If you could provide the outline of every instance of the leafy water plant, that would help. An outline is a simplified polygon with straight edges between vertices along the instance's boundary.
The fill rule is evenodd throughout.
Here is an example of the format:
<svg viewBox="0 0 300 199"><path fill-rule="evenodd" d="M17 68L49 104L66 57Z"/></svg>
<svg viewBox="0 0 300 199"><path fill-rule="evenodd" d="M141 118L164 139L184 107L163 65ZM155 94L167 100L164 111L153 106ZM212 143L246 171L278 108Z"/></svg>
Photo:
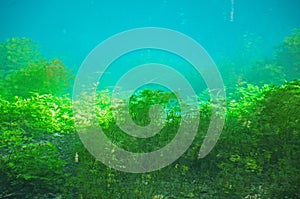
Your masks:
<svg viewBox="0 0 300 199"><path fill-rule="evenodd" d="M285 198L298 198L299 196L297 189L300 185L300 176L295 174L300 172L299 167L300 163L298 158L300 149L299 145L300 135L300 113L299 109L300 101L300 80L295 80L269 90L265 95L265 100L261 102L260 107L257 111L254 121L253 131L255 132L258 138L258 144L259 148L257 148L256 153L260 154L261 158L261 164L265 173L269 178L270 196Z"/></svg>
<svg viewBox="0 0 300 199"><path fill-rule="evenodd" d="M286 75L286 80L290 81L295 79L299 79L300 69L300 55L299 57L300 51L300 28L298 28L293 31L291 35L285 38L282 43L278 46L277 47L275 53L275 61L276 65L283 67L283 71Z"/></svg>
<svg viewBox="0 0 300 199"><path fill-rule="evenodd" d="M41 197L59 195L65 198L121 198L125 195L131 198L146 197L150 198L159 192L166 198L208 198L241 197L258 195L262 197L284 197L293 198L297 197L296 189L298 180L297 176L299 160L294 158L299 150L299 115L297 109L299 105L299 80L276 87L270 87L266 86L262 88L247 84L240 85L237 95L228 102L228 111L225 128L217 145L207 157L201 160L196 159L200 143L210 118L210 104L202 103L200 111L202 118L198 134L193 144L187 152L173 164L161 170L147 174L128 174L116 171L107 167L93 157L77 139L64 138L66 133L71 135L75 130L71 102L67 97L57 97L50 95L40 95L36 94L30 98L24 99L18 96L11 101L0 99L1 116L0 159L1 181L4 195L21 193L14 191L21 187L25 195L30 196L30 190L34 190L34 195ZM100 126L106 124L105 132L113 142L122 141L119 146L134 151L140 148L153 149L153 145L157 144L157 139L142 141L132 144L128 138L124 137L115 125L112 115L101 113L96 116ZM95 106L99 106L98 111L111 112L109 92L102 92L96 99ZM144 120L142 116L149 107L144 105L142 99L133 97L131 103L139 108L133 109L139 116L136 120ZM176 132L176 117L168 123L161 138ZM152 91L147 91L146 99L151 99ZM74 159L76 152L79 157L79 161L75 163ZM70 148L70 142L74 143L74 148ZM163 98L156 101L163 102Z"/></svg>
<svg viewBox="0 0 300 199"><path fill-rule="evenodd" d="M36 61L41 59L41 57L37 44L32 40L24 37L22 38L12 38L0 43L0 79L5 79L6 75L10 74L14 71L23 68L27 67L29 63L33 63Z"/></svg>
<svg viewBox="0 0 300 199"><path fill-rule="evenodd" d="M14 96L29 97L34 93L60 95L66 92L73 78L70 70L58 59L54 59L49 61L45 58L41 57L37 46L32 40L25 38L12 38L3 43L0 43L0 75L0 88L2 96L8 98L13 98Z"/></svg>
<svg viewBox="0 0 300 199"><path fill-rule="evenodd" d="M72 115L72 110L70 104L70 99L63 97L55 97L51 95L36 95L30 98L24 99L20 97L16 97L11 101L0 98L0 112L2 113L0 117L0 160L1 164L0 168L1 182L2 185L0 189L5 195L10 194L17 198L22 198L30 196L35 196L44 197L43 194L55 194L60 192L65 179L66 155L61 153L68 144L63 141L63 137L75 131Z"/></svg>
<svg viewBox="0 0 300 199"><path fill-rule="evenodd" d="M174 93L155 90L143 90L132 95L126 107L123 99L116 99L119 103L112 107L111 94L107 89L92 96L83 95L85 105L91 108L73 116L73 106L70 98L65 95L56 96L62 92L61 88L66 85L69 74L62 62L56 59L49 61L41 58L35 51L36 47L28 39L12 39L0 45L0 55L2 75L0 81L1 96L0 101L0 198L150 198L254 198L300 198L298 191L299 183L299 161L300 97L300 81L296 80L279 86L261 86L240 81L234 89L236 93L229 96L225 127L220 138L211 153L201 160L196 158L208 128L213 104L207 97L207 93L199 97L199 109L190 110L200 112L201 119L197 135L189 149L174 163L160 170L150 173L136 174L124 173L110 168L98 161L90 154L77 136L74 119L82 120L81 125L96 125L102 127L108 138L117 146L132 152L147 152L159 149L171 141L175 136L181 121L181 109ZM151 122L149 115L150 106L160 103L167 112L167 117L164 128L155 136L145 139L133 138L122 131L118 126L113 115L114 111L122 117L123 111L129 111L130 118L138 125L145 126ZM284 42L284 46L278 53L277 61L282 67L286 65L283 52L292 53L297 52L298 36L297 32ZM108 158L117 158L115 151L109 151ZM36 81L40 81L37 85L29 85ZM158 123L159 118L154 117ZM4 73L5 68L8 72Z"/></svg>
<svg viewBox="0 0 300 199"><path fill-rule="evenodd" d="M254 97L252 101L250 96L249 101L241 98L233 103L238 103L230 108L226 126L216 147L217 154L216 157L220 171L217 178L216 183L220 189L223 189L223 195L219 191L220 197L238 197L240 194L245 195L249 194L246 187L256 187L252 194L253 195L259 191L261 198L267 197L294 198L299 197L295 188L299 186L299 179L298 175L292 175L299 172L299 159L294 158L299 150L299 138L300 120L298 107L300 102L300 88L299 80L279 86L267 87L257 92L258 98ZM246 109L239 111L239 103L241 103L240 109ZM258 191L257 187L261 187Z"/></svg>
<svg viewBox="0 0 300 199"><path fill-rule="evenodd" d="M24 68L19 69L14 71L7 75L5 79L0 83L2 92L6 97L11 96L20 96L25 98L29 97L33 95L33 93L46 94L60 95L65 93L71 81L72 77L71 73L65 67L60 60L55 59L51 61L41 60L34 63L30 63Z"/></svg>

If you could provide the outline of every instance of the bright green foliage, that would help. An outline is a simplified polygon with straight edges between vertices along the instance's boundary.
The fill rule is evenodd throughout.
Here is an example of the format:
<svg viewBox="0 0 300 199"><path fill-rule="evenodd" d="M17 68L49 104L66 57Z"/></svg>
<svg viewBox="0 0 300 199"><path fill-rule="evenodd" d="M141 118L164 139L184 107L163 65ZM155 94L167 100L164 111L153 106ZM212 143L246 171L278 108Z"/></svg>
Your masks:
<svg viewBox="0 0 300 199"><path fill-rule="evenodd" d="M245 82L242 82L237 85L236 86L236 92L229 97L230 101L228 104L229 111L232 111L228 113L231 113L236 115L247 115L254 112L258 103L262 101L264 98L264 92L268 90L269 90L269 86L267 85L264 86L260 88L261 87L251 84L249 84Z"/></svg>
<svg viewBox="0 0 300 199"><path fill-rule="evenodd" d="M60 153L58 149L62 150L65 146L61 142L67 134L75 132L70 99L66 97L55 97L51 95L36 95L26 99L17 97L11 101L0 99L0 131L0 171L2 187L0 189L3 193L10 192L18 194L22 197L29 193L35 196L44 193L51 193L56 194L60 191L66 177L64 173L66 164L61 158L65 155Z"/></svg>
<svg viewBox="0 0 300 199"><path fill-rule="evenodd" d="M0 122L1 128L9 128L7 129L18 127L30 132L32 131L36 132L36 136L39 133L55 133L53 132L67 133L74 132L74 121L72 116L72 112L71 103L70 99L66 97L55 97L52 95L38 95L38 94L29 98L25 99L18 97L11 101L0 99L0 112L1 110Z"/></svg>
<svg viewBox="0 0 300 199"><path fill-rule="evenodd" d="M170 141L177 131L177 125L180 120L178 104L173 93L153 90L144 90L131 96L127 107L123 99L115 99L116 101L112 108L111 94L108 90L104 90L92 96L82 95L80 103L75 106L77 110L75 115L77 127L85 127L99 125L101 126L105 133L116 145L131 151L149 151L164 145ZM154 123L166 123L166 124L161 133L148 139L139 139L129 136L120 129L116 123L114 118L114 114L118 116L122 120L124 113L129 111L131 118L137 125L144 126L150 123L149 111L151 106L156 104L159 104L168 111L166 120L162 120L159 116L152 118Z"/></svg>
<svg viewBox="0 0 300 199"><path fill-rule="evenodd" d="M116 171L107 167L93 158L78 139L69 137L75 130L70 99L66 97L55 97L51 95L35 95L27 99L17 97L10 101L0 99L1 117L0 157L1 182L4 186L5 194L15 193L18 188L29 195L31 189L35 191L34 195L54 193L65 198L122 198L125 194L129 198L152 198L158 195L172 198L237 198L249 196L264 198L298 198L296 189L299 185L299 179L296 174L299 173L297 153L299 149L299 108L300 85L299 80L276 87L265 86L261 88L251 84L242 83L238 86L236 95L231 96L229 100L225 126L218 143L209 155L203 159L197 160L199 149L206 133L210 118L211 106L210 102L200 102L200 108L201 119L198 133L193 144L182 157L173 164L161 170L147 174L130 174ZM95 116L81 115L83 119L92 120L102 126L107 136L118 146L133 152L145 152L155 150L170 142L176 133L181 119L179 114L180 110L174 102L174 94L160 91L146 90L132 96L129 103L131 117L138 123L144 125L149 121L148 108L154 104L161 104L170 110L166 124L158 136L140 140L132 138L120 130L115 123L112 112L123 108L122 98L118 107L111 107L111 99L109 91L103 91L93 96L86 96L85 103L91 103L91 98L95 99L93 106ZM78 153L78 163L74 162L75 153ZM111 151L111 158L115 157L114 151Z"/></svg>
<svg viewBox="0 0 300 199"><path fill-rule="evenodd" d="M153 172L148 175L144 174L126 174L109 169L95 160L82 148L78 150L83 157L79 167L78 175L79 182L73 179L68 186L75 186L80 193L82 198L101 197L106 193L108 198L122 198L123 194L131 198L150 198L156 195L165 195L166 197L185 198L238 198L242 197L273 198L297 198L297 193L296 189L299 185L297 176L299 161L296 157L299 150L299 110L299 80L281 86L273 87L266 85L261 87L243 82L236 86L236 94L231 96L229 100L225 126L219 141L211 153L204 159L196 160L203 138L206 133L210 118L211 106L210 102L200 102L200 108L201 120L198 133L193 144L182 157L172 165L159 171ZM165 143L169 142L177 131L178 125L181 118L174 114L172 120L160 133L160 138L156 137L142 141L129 138L115 125L112 115L101 114L100 121L108 117L105 133L118 146L132 152L143 152L152 151L163 146L159 144L162 139L167 138ZM149 123L149 106L154 104L165 103L174 96L158 91L145 90L132 96L129 104L131 117L138 123L144 125ZM109 113L110 99L103 92L98 99L104 99L97 102L101 107ZM287 136L286 132L293 132ZM114 157L113 151L110 156ZM105 180L102 184L100 179ZM120 104L122 109L122 99ZM92 168L88 170L83 168Z"/></svg>
<svg viewBox="0 0 300 199"><path fill-rule="evenodd" d="M102 128L107 129L113 123L114 119L113 119L114 117L112 112L111 101L111 92L110 94L109 90L102 90L97 94L96 99L94 110L95 110L97 119L97 122Z"/></svg>
<svg viewBox="0 0 300 199"><path fill-rule="evenodd" d="M174 137L182 120L182 110L174 93L154 90L142 90L132 95L127 105L124 99L115 99L116 104L111 102L111 94L107 89L89 96L83 93L81 104L73 100L76 109L73 115L71 99L66 96L56 96L66 84L69 74L59 60L47 61L39 58L35 59L34 48L28 39L12 39L0 46L3 52L1 67L7 66L9 73L4 74L1 82L0 117L0 198L159 198L299 198L299 185L300 117L300 81L287 82L280 86L259 86L241 81L234 88L235 93L229 96L225 126L217 144L207 157L197 160L200 147L207 132L213 106L217 106L208 97L208 93L199 96L199 109L189 111L200 111L200 122L196 138L185 154L172 164L158 171L141 174L133 174L120 172L107 167L93 157L85 148L76 135L75 121L78 126L101 126L108 138L117 146L132 152L147 152L156 150L168 144ZM138 125L145 126L152 122L165 122L163 129L154 136L146 139L140 139L130 136L121 130L116 123L114 113L122 117L125 111L129 112L131 119ZM286 40L276 59L286 62L279 57L280 52L296 52L298 44L298 32ZM165 121L161 121L161 116L150 118L149 113L151 105L160 104L167 112ZM273 71L279 73L273 60L266 71ZM108 158L117 158L114 150L108 153ZM16 62L18 53L24 53ZM39 84L30 85L38 80ZM6 50L13 48L12 53ZM187 102L182 106L188 106Z"/></svg>
<svg viewBox="0 0 300 199"><path fill-rule="evenodd" d="M83 93L79 96L76 97L80 99L81 100L73 101L74 105L74 109L76 122L77 127L81 127L85 128L89 126L96 126L100 125L102 129L107 129L113 122L113 116L111 104L111 93L107 90L102 90L102 91L88 95L87 93Z"/></svg>

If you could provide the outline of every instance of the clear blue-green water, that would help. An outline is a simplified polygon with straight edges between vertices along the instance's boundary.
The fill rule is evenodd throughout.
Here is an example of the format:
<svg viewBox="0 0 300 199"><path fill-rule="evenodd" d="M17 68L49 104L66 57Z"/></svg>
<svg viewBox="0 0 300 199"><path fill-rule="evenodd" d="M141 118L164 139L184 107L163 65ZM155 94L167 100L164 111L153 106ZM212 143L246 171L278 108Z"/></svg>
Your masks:
<svg viewBox="0 0 300 199"><path fill-rule="evenodd" d="M1 9L0 17L1 29L0 40L15 37L27 37L37 42L40 46L42 54L50 59L55 58L62 59L65 64L76 71L90 51L106 39L113 35L133 28L150 27L160 27L172 29L183 33L194 39L203 46L222 71L231 70L222 65L225 59L231 58L240 63L238 68L247 68L249 63L258 60L272 57L275 48L295 28L300 27L300 15L299 10L300 2L296 0L280 1L246 1L234 0L190 1L186 2L165 0L143 1L57 1L53 0L44 2L35 0L24 1L12 0L0 1ZM119 66L112 70L115 74L122 70ZM132 67L124 64L123 68ZM113 75L107 77L112 80Z"/></svg>
<svg viewBox="0 0 300 199"><path fill-rule="evenodd" d="M72 0L0 0L0 198L25 198L132 199L243 198L248 199L299 198L300 176L300 142L300 0L158 0ZM169 40L166 36L162 42L170 47L192 49L184 54L149 47L138 49L122 54L111 62L106 71L100 63L106 63L115 52L129 46L129 42L123 40L98 56L87 57L97 46L113 39L115 35L132 29L141 30L150 27L175 31L183 34L200 44L207 53L199 57L194 48L184 48L187 40ZM133 88L137 82L142 83L135 91L126 101L119 98L116 83L137 66L152 64L155 71L143 68L144 72L126 79L124 85ZM160 68L163 64L183 75L195 93L191 97L188 85ZM95 125L116 148L111 148L103 140L99 143L93 133ZM173 139L175 144L164 153L156 153L140 161L138 154L151 154L168 145ZM97 83L89 80L102 74L95 99L89 93ZM167 114L163 120L157 109L150 108L159 103ZM138 155L128 157L120 148ZM201 65L201 74L191 63ZM160 38L149 33L149 40ZM179 99L177 94L190 94ZM136 41L142 41L141 36L137 34ZM178 150L180 156L172 159ZM154 135L147 138L146 132ZM162 124L159 132L154 132ZM159 80L167 84L158 84Z"/></svg>
<svg viewBox="0 0 300 199"><path fill-rule="evenodd" d="M0 4L1 10L0 15L1 31L0 40L4 40L12 37L28 37L39 43L43 54L50 58L57 57L62 59L70 67L77 69L90 51L102 41L115 34L132 28L149 27L162 27L177 30L193 38L203 46L217 63L224 57L231 56L240 57L239 54L244 53L247 40L253 41L256 49L249 49L253 56L263 57L271 55L274 46L279 44L292 30L300 25L299 1L295 0L282 1L264 0L247 1L233 0L233 16L231 20L232 1L228 0L194 1L170 1L166 0L142 1L83 1L57 1L53 0L47 1L30 0L26 1L14 0L2 0Z"/></svg>

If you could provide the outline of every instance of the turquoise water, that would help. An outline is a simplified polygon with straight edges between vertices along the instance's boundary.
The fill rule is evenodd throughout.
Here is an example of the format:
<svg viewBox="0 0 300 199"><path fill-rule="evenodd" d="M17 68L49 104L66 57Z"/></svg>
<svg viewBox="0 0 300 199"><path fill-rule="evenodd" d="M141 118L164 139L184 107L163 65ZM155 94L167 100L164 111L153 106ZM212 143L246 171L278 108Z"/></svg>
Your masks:
<svg viewBox="0 0 300 199"><path fill-rule="evenodd" d="M77 69L89 52L98 44L112 35L129 29L149 26L170 28L181 32L193 38L203 46L216 62L227 56L235 56L239 53L243 53L245 44L245 36L252 41L257 41L256 47L260 52L255 51L260 57L269 56L272 52L272 48L283 40L292 30L300 25L299 1L295 0L281 1L265 0L245 1L235 0L233 7L233 18L231 19L232 4L231 0L193 1L188 2L163 0L145 1L82 1L46 1L30 0L26 1L14 0L5 0L0 2L1 11L0 16L1 32L0 41L13 37L28 37L39 43L43 54L50 58L59 57L70 67Z"/></svg>
<svg viewBox="0 0 300 199"><path fill-rule="evenodd" d="M25 198L132 199L243 198L247 199L284 198L300 198L299 191L300 103L300 0L150 0L107 1L101 0L0 0L0 198ZM117 44L101 57L90 53L100 44L104 44L115 35L128 30L154 30L146 27L155 27L160 30L172 30L185 35L200 44L209 55L198 53L197 48L184 48L192 51L184 51L190 60L178 53L153 48L137 49L121 55L111 62L107 70L97 70L98 62L105 63L114 52L130 45L127 41ZM124 80L124 84L130 88L138 82L144 84L128 96L127 90L123 94L127 100L121 99L115 84L137 66L149 64L156 69L142 68L137 75ZM163 43L181 50L187 40L169 40L166 36ZM189 83L194 92L189 92L190 87L181 79L174 78L171 68L181 74ZM94 133L95 127L104 131L100 140ZM103 74L99 84L89 80ZM119 148L135 153L131 157ZM98 93L89 93L97 85ZM161 105L160 109L151 109L157 104ZM155 156L138 156L141 154L155 154ZM163 153L157 152L161 148L166 149ZM107 137L113 147L105 142ZM169 85L157 85L161 81ZM149 34L149 39L158 38ZM162 69L162 64L171 67ZM178 97L178 93L188 95ZM200 64L193 68L192 63ZM199 73L199 67L205 76Z"/></svg>

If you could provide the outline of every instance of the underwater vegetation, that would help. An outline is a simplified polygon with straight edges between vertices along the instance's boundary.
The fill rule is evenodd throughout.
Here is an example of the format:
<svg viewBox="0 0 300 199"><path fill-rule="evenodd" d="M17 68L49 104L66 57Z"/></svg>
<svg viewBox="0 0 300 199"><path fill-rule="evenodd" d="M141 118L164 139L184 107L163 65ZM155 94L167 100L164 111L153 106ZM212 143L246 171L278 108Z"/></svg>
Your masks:
<svg viewBox="0 0 300 199"><path fill-rule="evenodd" d="M0 43L0 85L1 95L4 97L8 97L13 98L14 96L29 97L34 93L43 94L48 94L50 93L56 95L64 94L67 90L73 78L70 69L63 65L62 61L58 60L59 59L48 60L40 55L37 44L35 44L32 40L25 38L12 38L3 43Z"/></svg>
<svg viewBox="0 0 300 199"><path fill-rule="evenodd" d="M95 159L81 143L76 131L71 98L65 94L72 80L72 73L59 59L47 60L41 56L36 45L31 40L24 38L12 38L0 44L0 68L1 72L0 85L0 198L130 198L165 199L191 198L299 198L300 176L300 147L300 91L299 68L300 31L296 30L292 35L286 38L276 50L274 58L260 62L255 65L261 71L260 75L252 79L240 81L234 87L227 100L227 113L224 129L217 144L210 154L203 159L198 159L198 153L210 121L212 103L208 100L200 102L199 109L191 110L200 112L201 120L196 138L188 150L174 163L158 171L141 174L124 173L110 168ZM130 115L137 124L146 125L151 121L148 114L151 104L162 104L168 111L166 124L159 135L143 140L138 140L122 133L113 117L113 111L117 111L121 114L124 108L121 102L118 107L111 107L110 91L102 90L95 94L96 103L90 105L97 112L95 116L81 114L81 118L90 118L104 129L105 133L113 143L129 151L144 152L155 150L166 144L175 136L181 120L180 109L172 92L153 90L145 90L132 95L129 102ZM278 74L282 75L273 85L268 82L273 74L276 78ZM89 120L82 120L81 125L89 125ZM114 150L110 154L114 158ZM87 98L87 103L90 96L82 96Z"/></svg>
<svg viewBox="0 0 300 199"><path fill-rule="evenodd" d="M237 83L244 81L257 85L262 86L265 84L281 84L287 81L291 81L295 79L299 79L300 69L299 65L300 53L300 28L294 29L291 35L286 37L280 44L274 47L273 56L269 58L256 58L246 53L245 57L241 61L238 57L234 59L227 58L219 64L221 68L222 75L227 86L230 90ZM255 38L254 41L249 42L254 46L251 46L252 51L258 51L260 50L255 48ZM245 59L248 60L247 66L243 61ZM245 46L242 50L249 48L246 43Z"/></svg>

